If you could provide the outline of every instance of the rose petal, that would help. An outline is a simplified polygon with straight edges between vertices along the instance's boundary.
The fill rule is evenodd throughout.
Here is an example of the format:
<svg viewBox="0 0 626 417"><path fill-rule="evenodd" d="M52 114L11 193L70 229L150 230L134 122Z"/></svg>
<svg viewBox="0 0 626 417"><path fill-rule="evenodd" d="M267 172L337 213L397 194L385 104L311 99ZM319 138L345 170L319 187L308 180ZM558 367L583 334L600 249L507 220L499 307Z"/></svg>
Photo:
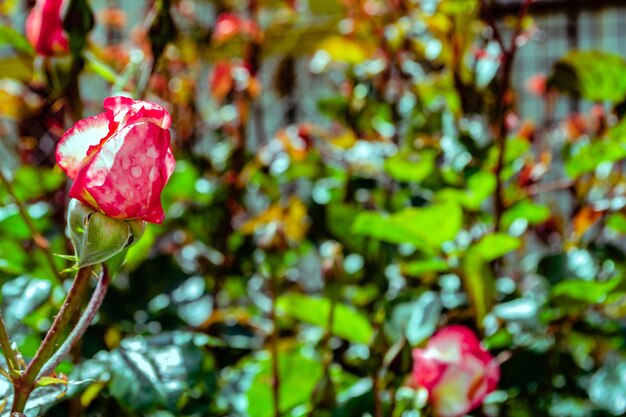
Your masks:
<svg viewBox="0 0 626 417"><path fill-rule="evenodd" d="M451 366L446 369L437 385L431 393L433 403L437 416L442 417L458 417L463 416L473 408L473 403L468 397L469 389L475 382L472 374L462 371L458 368Z"/></svg>
<svg viewBox="0 0 626 417"><path fill-rule="evenodd" d="M56 159L58 164L67 174L71 179L75 178L89 152L90 148L99 144L103 138L109 134L109 121L104 113L79 121L61 137L58 143L56 151Z"/></svg>
<svg viewBox="0 0 626 417"><path fill-rule="evenodd" d="M161 106L154 103L138 100L134 100L130 98L122 96L117 96L113 97L109 97L104 100L104 108L113 113L112 119L119 123L132 123L136 121L143 120L152 122L164 129L168 129L171 124L171 118L168 112Z"/></svg>
<svg viewBox="0 0 626 417"><path fill-rule="evenodd" d="M69 195L103 212L112 218L129 219L139 219L154 223L161 223L164 215L160 200L160 194L174 168L175 163L169 147L170 133L151 122L144 122L123 127L108 139L93 157L81 168L71 189ZM98 207L92 206L95 200Z"/></svg>

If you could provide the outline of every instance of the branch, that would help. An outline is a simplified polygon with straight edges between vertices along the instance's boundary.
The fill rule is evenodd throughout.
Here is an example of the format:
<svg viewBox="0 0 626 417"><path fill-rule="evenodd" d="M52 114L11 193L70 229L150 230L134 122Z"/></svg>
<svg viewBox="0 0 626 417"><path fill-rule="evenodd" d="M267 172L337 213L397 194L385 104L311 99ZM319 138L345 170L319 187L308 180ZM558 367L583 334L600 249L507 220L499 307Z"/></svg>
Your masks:
<svg viewBox="0 0 626 417"><path fill-rule="evenodd" d="M64 303L34 357L20 378L14 381L14 398L11 413L24 412L28 398L35 387L37 377L44 366L51 358L60 342L63 335L68 326L71 319L80 309L84 295L89 285L89 280L92 270L92 266L80 268L68 293Z"/></svg>
<svg viewBox="0 0 626 417"><path fill-rule="evenodd" d="M523 21L533 0L525 0L521 7L509 48L503 48L503 55L502 76L498 100L498 117L499 125L497 138L498 144L498 155L495 169L496 183L494 211L495 218L494 223L496 232L500 229L500 223L502 215L506 208L504 197L504 189L501 176L504 166L504 161L508 131L506 119L507 113L507 95L511 82L511 78L515 54L517 50L517 40L522 30ZM494 36L499 36L499 32L494 31ZM495 22L489 24L495 28ZM482 0L482 4L486 5L485 0ZM490 15L488 8L487 15Z"/></svg>
<svg viewBox="0 0 626 417"><path fill-rule="evenodd" d="M56 368L70 352L86 331L93 321L97 313L101 306L107 291L110 279L106 266L103 265L103 270L96 288L93 293L91 298L77 324L68 336L63 344L46 364L44 368L39 373L38 378L52 374Z"/></svg>

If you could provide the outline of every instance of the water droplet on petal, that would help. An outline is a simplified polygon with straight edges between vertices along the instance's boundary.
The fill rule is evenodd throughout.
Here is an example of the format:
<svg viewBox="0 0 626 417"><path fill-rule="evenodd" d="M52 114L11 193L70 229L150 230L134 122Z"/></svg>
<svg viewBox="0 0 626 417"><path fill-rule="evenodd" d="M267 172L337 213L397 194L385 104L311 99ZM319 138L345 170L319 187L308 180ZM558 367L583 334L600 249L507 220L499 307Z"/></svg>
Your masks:
<svg viewBox="0 0 626 417"><path fill-rule="evenodd" d="M131 175L135 178L139 178L142 174L142 168L138 166L135 166L131 168Z"/></svg>
<svg viewBox="0 0 626 417"><path fill-rule="evenodd" d="M147 149L146 153L149 158L153 158L154 159L158 157L158 152L155 146L151 146Z"/></svg>
<svg viewBox="0 0 626 417"><path fill-rule="evenodd" d="M127 170L129 169L131 164L130 157L128 156L124 156L121 161L122 169Z"/></svg>
<svg viewBox="0 0 626 417"><path fill-rule="evenodd" d="M153 182L157 179L157 176L158 172L156 167L154 166L150 169L149 174L149 180Z"/></svg>

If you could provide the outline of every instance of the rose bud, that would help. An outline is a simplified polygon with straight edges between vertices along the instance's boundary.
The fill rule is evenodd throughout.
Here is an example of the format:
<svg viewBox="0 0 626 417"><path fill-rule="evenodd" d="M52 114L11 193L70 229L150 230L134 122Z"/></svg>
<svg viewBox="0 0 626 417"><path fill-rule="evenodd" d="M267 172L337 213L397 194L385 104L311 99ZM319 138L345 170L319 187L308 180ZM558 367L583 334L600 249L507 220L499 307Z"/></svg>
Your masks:
<svg viewBox="0 0 626 417"><path fill-rule="evenodd" d="M36 4L31 10L26 19L25 26L25 31L26 37L37 53L44 56L53 56L64 55L69 52L69 45L67 33L64 31L61 10L63 4L63 0L37 0Z"/></svg>
<svg viewBox="0 0 626 417"><path fill-rule="evenodd" d="M57 163L74 182L70 190L69 195L95 210L117 220L141 220L153 223L162 223L164 216L160 199L161 193L175 167L175 161L170 146L170 134L168 129L171 123L170 115L164 108L154 103L133 100L126 97L110 97L104 100L105 112L79 121L61 137L56 150Z"/></svg>
<svg viewBox="0 0 626 417"><path fill-rule="evenodd" d="M480 344L479 340L471 330L464 326L452 325L442 329L431 338L424 349L414 349L412 353L414 363L412 375L413 385L425 388L429 394L429 401L437 417L458 417L463 416L482 403L486 395L494 391L498 383L500 376L499 364Z"/></svg>

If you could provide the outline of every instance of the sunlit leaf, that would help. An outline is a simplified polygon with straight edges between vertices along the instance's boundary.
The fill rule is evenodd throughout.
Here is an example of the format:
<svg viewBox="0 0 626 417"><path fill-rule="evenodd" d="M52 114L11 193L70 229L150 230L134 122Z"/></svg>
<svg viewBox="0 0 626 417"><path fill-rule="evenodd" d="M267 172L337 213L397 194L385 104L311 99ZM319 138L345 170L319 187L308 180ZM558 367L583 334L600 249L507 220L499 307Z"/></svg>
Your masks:
<svg viewBox="0 0 626 417"><path fill-rule="evenodd" d="M552 73L548 81L548 86L555 88L576 98L581 98L591 101L603 101L620 102L626 95L626 81L622 75L626 70L626 62L620 55L603 51L585 50L572 50L557 61L554 65Z"/></svg>
<svg viewBox="0 0 626 417"><path fill-rule="evenodd" d="M330 308L330 300L326 298L315 297L296 294L287 294L279 297L277 304L278 309L284 314L302 321L322 327L327 327ZM336 303L332 329L334 334L350 341L366 344L369 343L373 333L373 328L366 316L342 303Z"/></svg>
<svg viewBox="0 0 626 417"><path fill-rule="evenodd" d="M410 243L420 248L437 249L445 242L454 239L462 225L462 211L458 206L451 204L438 204L421 208L408 208L395 214L387 215L376 212L361 212L356 218L352 227L353 233L371 237L392 243Z"/></svg>
<svg viewBox="0 0 626 417"><path fill-rule="evenodd" d="M581 301L589 304L600 303L606 300L607 295L611 293L621 282L621 278L617 277L607 281L587 281L578 279L562 281L552 288L551 294L553 298L562 297L577 301Z"/></svg>
<svg viewBox="0 0 626 417"><path fill-rule="evenodd" d="M435 167L436 152L432 150L426 150L416 154L400 154L388 159L385 163L385 169L391 177L397 180L407 182L414 182L418 183L424 180L432 172Z"/></svg>
<svg viewBox="0 0 626 417"><path fill-rule="evenodd" d="M501 233L493 233L495 234L490 234L484 237L470 248L470 251L475 255L479 257L483 260L489 262L499 258L510 252L519 248L521 244L520 239Z"/></svg>
<svg viewBox="0 0 626 417"><path fill-rule="evenodd" d="M502 217L502 223L504 228L508 228L513 222L519 219L522 219L526 221L531 225L535 225L540 224L548 219L550 215L550 209L546 206L537 204L528 199L524 199L511 207L505 211Z"/></svg>

